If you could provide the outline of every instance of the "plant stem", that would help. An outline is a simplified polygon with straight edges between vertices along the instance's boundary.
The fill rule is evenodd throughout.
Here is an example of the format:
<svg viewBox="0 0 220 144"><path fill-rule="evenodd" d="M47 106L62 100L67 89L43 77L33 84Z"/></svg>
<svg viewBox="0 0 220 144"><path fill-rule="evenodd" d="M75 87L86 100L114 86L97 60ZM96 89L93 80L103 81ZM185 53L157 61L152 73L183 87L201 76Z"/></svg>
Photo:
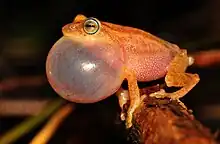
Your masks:
<svg viewBox="0 0 220 144"><path fill-rule="evenodd" d="M0 144L7 144L15 142L15 141L21 137L26 134L41 123L46 119L56 110L64 103L64 100L62 99L57 99L59 100L55 100L48 104L48 105L45 109L45 110L39 113L38 116L31 117L26 120L14 128L10 130L4 135L0 138Z"/></svg>

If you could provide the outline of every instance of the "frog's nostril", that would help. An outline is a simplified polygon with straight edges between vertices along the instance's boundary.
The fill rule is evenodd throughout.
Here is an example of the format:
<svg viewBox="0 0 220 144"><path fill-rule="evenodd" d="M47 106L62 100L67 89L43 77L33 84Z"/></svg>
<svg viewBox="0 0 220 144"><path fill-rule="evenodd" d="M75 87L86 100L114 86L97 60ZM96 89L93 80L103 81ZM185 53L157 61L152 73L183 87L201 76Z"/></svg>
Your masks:
<svg viewBox="0 0 220 144"><path fill-rule="evenodd" d="M75 26L74 25L70 25L69 28L70 30L74 30L75 28Z"/></svg>
<svg viewBox="0 0 220 144"><path fill-rule="evenodd" d="M71 24L69 24L65 25L62 29L62 31L65 35L66 34L74 30L75 30L75 26Z"/></svg>

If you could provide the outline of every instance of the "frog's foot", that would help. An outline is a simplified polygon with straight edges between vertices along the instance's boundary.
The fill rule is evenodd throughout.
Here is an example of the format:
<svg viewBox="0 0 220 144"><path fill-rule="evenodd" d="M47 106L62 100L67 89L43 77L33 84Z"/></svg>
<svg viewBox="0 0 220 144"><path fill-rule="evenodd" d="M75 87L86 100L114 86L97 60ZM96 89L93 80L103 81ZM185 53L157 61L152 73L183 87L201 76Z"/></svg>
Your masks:
<svg viewBox="0 0 220 144"><path fill-rule="evenodd" d="M160 91L152 93L149 95L150 97L161 98L170 98L172 100L176 100L179 104L179 105L185 109L187 109L187 108L184 103L179 100L179 98L174 95L172 94L174 93L166 93L164 89L161 89Z"/></svg>
<svg viewBox="0 0 220 144"><path fill-rule="evenodd" d="M170 98L171 97L169 93L166 93L164 89L159 89L161 90L150 94L149 97L162 98L167 98L165 97Z"/></svg>
<svg viewBox="0 0 220 144"><path fill-rule="evenodd" d="M129 108L127 112L126 125L127 128L130 128L132 125L133 114L134 112L137 108L137 106L138 108L146 96L145 94L141 96L141 97L134 101L134 105L131 104L131 102Z"/></svg>
<svg viewBox="0 0 220 144"><path fill-rule="evenodd" d="M168 93L163 89L159 89L161 90L150 94L149 96L151 97L160 98L170 98L172 100L177 100L183 96L181 95L177 95L174 93Z"/></svg>
<svg viewBox="0 0 220 144"><path fill-rule="evenodd" d="M121 110L121 112L120 117L123 122L126 118L126 114L124 109L124 105L128 102L129 98L128 90L125 90L121 88L116 92L116 96L118 97L119 103Z"/></svg>

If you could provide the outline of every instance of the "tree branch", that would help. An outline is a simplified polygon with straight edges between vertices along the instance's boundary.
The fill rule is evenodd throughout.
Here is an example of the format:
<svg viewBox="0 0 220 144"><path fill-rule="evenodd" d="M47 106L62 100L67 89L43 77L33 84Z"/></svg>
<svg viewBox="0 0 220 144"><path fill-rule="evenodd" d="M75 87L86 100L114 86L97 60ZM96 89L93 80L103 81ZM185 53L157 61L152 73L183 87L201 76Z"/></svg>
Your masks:
<svg viewBox="0 0 220 144"><path fill-rule="evenodd" d="M191 111L183 108L181 106L177 101L171 101L168 99L160 99L148 97L146 96L140 106L136 111L134 115L134 126L130 129L128 137L130 141L138 143L153 144L214 144L218 142L215 139L214 135L212 135L208 128L205 127L199 122L195 119ZM143 89L141 93L148 93L147 89Z"/></svg>
<svg viewBox="0 0 220 144"><path fill-rule="evenodd" d="M201 67L206 67L218 64L220 63L220 50L209 50L207 51L200 51L192 55L194 57L195 61L195 65Z"/></svg>

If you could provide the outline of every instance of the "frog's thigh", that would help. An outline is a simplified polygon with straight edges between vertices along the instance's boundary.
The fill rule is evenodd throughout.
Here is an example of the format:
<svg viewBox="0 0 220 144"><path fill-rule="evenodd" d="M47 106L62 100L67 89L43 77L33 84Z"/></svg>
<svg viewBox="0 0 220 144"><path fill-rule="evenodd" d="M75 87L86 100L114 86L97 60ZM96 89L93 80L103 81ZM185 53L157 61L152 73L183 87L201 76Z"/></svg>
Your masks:
<svg viewBox="0 0 220 144"><path fill-rule="evenodd" d="M175 92L171 93L167 93L163 91L157 92L150 95L150 96L163 97L168 97L172 99L178 99L182 97L188 93L199 81L199 76L196 74L185 73L186 68L189 66L189 59L185 50L182 50L182 52L176 56L169 66L167 74L165 77L165 81L168 87L173 87L171 86L178 87L182 87L181 89Z"/></svg>
<svg viewBox="0 0 220 144"><path fill-rule="evenodd" d="M140 92L138 87L137 80L135 73L134 73L128 69L126 67L124 71L125 73L125 78L126 78L128 82L128 86L129 96L130 103L129 107L127 111L126 126L128 128L130 128L132 126L132 122L133 114L137 107L139 106L140 102Z"/></svg>

